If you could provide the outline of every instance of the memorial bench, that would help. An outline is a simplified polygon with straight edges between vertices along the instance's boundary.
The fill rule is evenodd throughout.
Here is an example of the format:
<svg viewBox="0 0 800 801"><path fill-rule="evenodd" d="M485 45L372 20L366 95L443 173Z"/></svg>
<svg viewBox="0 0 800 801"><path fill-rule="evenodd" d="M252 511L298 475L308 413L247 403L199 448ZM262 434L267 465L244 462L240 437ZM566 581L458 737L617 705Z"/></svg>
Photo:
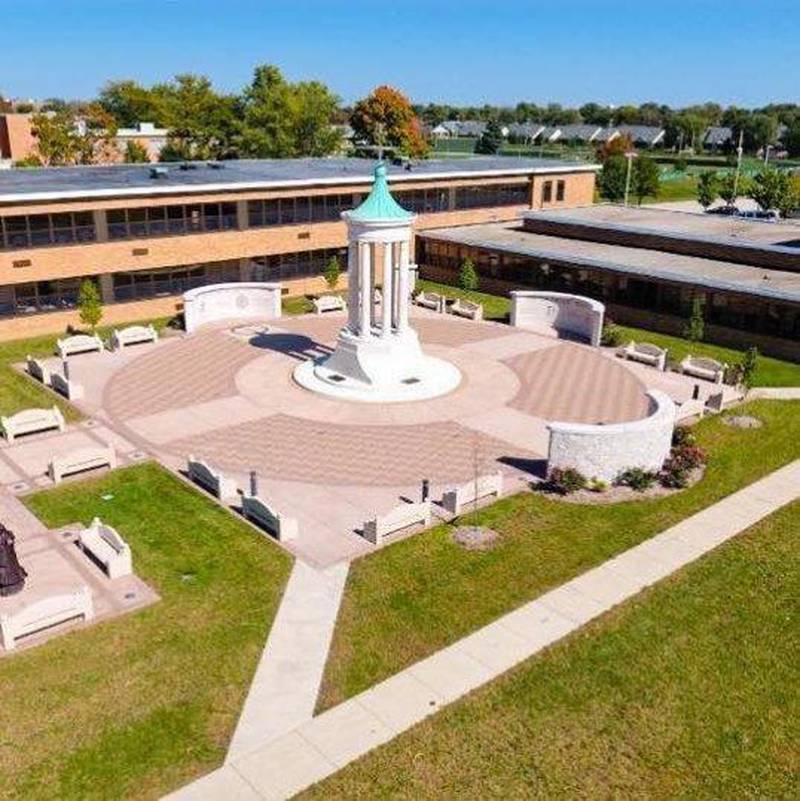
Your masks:
<svg viewBox="0 0 800 801"><path fill-rule="evenodd" d="M626 359L636 361L654 367L659 370L664 371L666 367L667 350L649 343L637 343L632 341L619 351L619 355Z"/></svg>
<svg viewBox="0 0 800 801"><path fill-rule="evenodd" d="M121 350L126 346L155 342L158 340L158 334L155 328L151 324L146 326L142 325L134 325L119 329L114 329L111 338L111 344L112 350Z"/></svg>
<svg viewBox="0 0 800 801"><path fill-rule="evenodd" d="M51 409L39 408L26 409L8 417L0 416L0 425L8 442L13 442L19 436L55 429L63 432L66 426L64 418L59 408L54 405Z"/></svg>
<svg viewBox="0 0 800 801"><path fill-rule="evenodd" d="M116 467L116 456L112 447L88 447L76 450L69 454L53 457L48 468L48 472L54 483L58 484L67 476L107 466L112 469Z"/></svg>
<svg viewBox="0 0 800 801"><path fill-rule="evenodd" d="M235 497L237 493L237 487L235 481L216 470L209 464L190 455L187 461L187 474L191 480L221 500Z"/></svg>
<svg viewBox="0 0 800 801"><path fill-rule="evenodd" d="M97 351L101 353L104 349L104 344L100 337L96 335L79 334L57 340L57 351L62 360L71 355Z"/></svg>
<svg viewBox="0 0 800 801"><path fill-rule="evenodd" d="M682 373L717 383L722 383L727 365L709 357L696 357L688 354L680 363L680 369Z"/></svg>
<svg viewBox="0 0 800 801"><path fill-rule="evenodd" d="M255 523L273 535L280 542L297 539L299 531L297 519L281 515L263 499L256 495L243 495L242 500L242 513L245 518Z"/></svg>
<svg viewBox="0 0 800 801"><path fill-rule="evenodd" d="M454 315L477 321L483 320L483 305L459 298L458 298L450 305L450 312Z"/></svg>
<svg viewBox="0 0 800 801"><path fill-rule="evenodd" d="M342 311L346 309L346 304L342 297L335 295L324 295L311 300L317 314L321 314L330 311Z"/></svg>
<svg viewBox="0 0 800 801"><path fill-rule="evenodd" d="M399 505L386 514L365 522L363 529L363 537L375 545L379 545L386 536L392 533L409 527L416 524L430 525L431 519L431 509L430 500L419 503L411 503Z"/></svg>
<svg viewBox="0 0 800 801"><path fill-rule="evenodd" d="M44 362L29 355L26 358L26 370L30 376L47 386L49 386L51 382L50 378L51 374L50 370Z"/></svg>
<svg viewBox="0 0 800 801"><path fill-rule="evenodd" d="M413 302L417 305L438 312L443 312L445 305L445 297L435 292L430 292L422 291L414 297Z"/></svg>
<svg viewBox="0 0 800 801"><path fill-rule="evenodd" d="M94 615L92 596L88 587L84 585L73 592L47 597L34 602L12 613L0 614L0 637L6 651L14 650L18 640L58 625L78 619L91 620Z"/></svg>
<svg viewBox="0 0 800 801"><path fill-rule="evenodd" d="M81 400L84 396L84 390L82 385L70 380L60 373L52 372L50 378L50 385L53 390L70 400Z"/></svg>
<svg viewBox="0 0 800 801"><path fill-rule="evenodd" d="M113 527L103 523L99 518L95 517L89 527L79 532L78 543L82 550L87 553L102 566L110 580L132 574L132 561L130 548Z"/></svg>
<svg viewBox="0 0 800 801"><path fill-rule="evenodd" d="M459 515L465 506L482 498L494 495L499 498L502 492L503 480L502 473L498 472L493 474L484 475L453 489L446 491L443 495L441 503L445 510L454 515Z"/></svg>

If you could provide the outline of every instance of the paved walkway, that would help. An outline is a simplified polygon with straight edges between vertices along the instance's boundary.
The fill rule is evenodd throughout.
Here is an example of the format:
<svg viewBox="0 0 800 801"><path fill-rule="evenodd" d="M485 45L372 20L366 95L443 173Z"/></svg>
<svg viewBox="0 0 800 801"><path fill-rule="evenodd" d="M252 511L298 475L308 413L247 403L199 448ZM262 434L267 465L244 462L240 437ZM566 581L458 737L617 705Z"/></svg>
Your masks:
<svg viewBox="0 0 800 801"><path fill-rule="evenodd" d="M793 400L800 399L800 387L756 387L748 391L747 396L747 400L756 399Z"/></svg>
<svg viewBox="0 0 800 801"><path fill-rule="evenodd" d="M800 497L800 459L685 520L661 534L629 550L497 620L483 628L263 746L236 754L221 768L169 796L172 801L216 800L259 801L288 798L398 735L437 710L496 677L655 582L682 568L784 505Z"/></svg>

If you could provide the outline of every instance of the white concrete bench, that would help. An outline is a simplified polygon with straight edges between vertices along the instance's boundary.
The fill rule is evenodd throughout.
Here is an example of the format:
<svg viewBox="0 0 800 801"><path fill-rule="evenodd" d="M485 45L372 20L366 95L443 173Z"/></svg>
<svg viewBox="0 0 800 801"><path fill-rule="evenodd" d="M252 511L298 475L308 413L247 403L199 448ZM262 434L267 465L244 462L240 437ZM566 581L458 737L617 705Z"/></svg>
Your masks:
<svg viewBox="0 0 800 801"><path fill-rule="evenodd" d="M684 358L680 364L680 369L682 373L717 383L722 383L727 365L709 357L697 357L689 355Z"/></svg>
<svg viewBox="0 0 800 801"><path fill-rule="evenodd" d="M661 371L666 369L667 350L649 343L637 343L632 341L619 351L619 355L626 359L635 361L652 366Z"/></svg>
<svg viewBox="0 0 800 801"><path fill-rule="evenodd" d="M342 311L346 309L346 303L342 297L335 295L324 295L311 300L317 314L321 314L330 311Z"/></svg>
<svg viewBox="0 0 800 801"><path fill-rule="evenodd" d="M5 651L14 650L19 639L76 619L91 620L94 615L92 596L88 587L83 585L73 592L47 597L34 602L12 613L0 614L0 635Z"/></svg>
<svg viewBox="0 0 800 801"><path fill-rule="evenodd" d="M103 523L99 518L95 517L90 526L79 533L78 541L81 548L101 564L108 576L113 579L132 574L132 561L130 548L113 527Z"/></svg>
<svg viewBox="0 0 800 801"><path fill-rule="evenodd" d="M64 418L58 407L54 406L50 409L40 408L27 409L8 417L0 416L0 424L7 440L12 443L19 436L55 429L63 432L66 426Z"/></svg>
<svg viewBox="0 0 800 801"><path fill-rule="evenodd" d="M69 454L53 457L49 465L48 471L51 478L56 484L61 482L64 477L107 466L112 469L116 467L116 455L112 447L89 447L76 450Z"/></svg>
<svg viewBox="0 0 800 801"><path fill-rule="evenodd" d="M223 500L237 496L237 487L235 481L216 470L209 464L190 455L187 461L187 472L190 479L219 499Z"/></svg>
<svg viewBox="0 0 800 801"><path fill-rule="evenodd" d="M414 297L413 302L417 305L438 312L443 312L445 305L445 297L435 292L430 292L422 291Z"/></svg>
<svg viewBox="0 0 800 801"><path fill-rule="evenodd" d="M400 504L385 515L377 517L366 522L363 527L363 537L375 545L379 545L385 536L416 524L430 525L431 517L431 509L430 500L420 503Z"/></svg>
<svg viewBox="0 0 800 801"><path fill-rule="evenodd" d="M27 355L26 362L26 370L30 376L47 386L51 384L50 377L51 373L49 368L44 362L29 355Z"/></svg>
<svg viewBox="0 0 800 801"><path fill-rule="evenodd" d="M140 325L134 325L119 329L114 329L111 338L111 344L112 350L120 350L127 346L146 343L156 342L158 339L158 333L151 324L146 326Z"/></svg>
<svg viewBox="0 0 800 801"><path fill-rule="evenodd" d="M442 499L442 506L450 513L456 515L460 514L464 507L482 498L493 495L499 498L502 493L503 479L501 472L479 476L476 481L471 481L444 493Z"/></svg>
<svg viewBox="0 0 800 801"><path fill-rule="evenodd" d="M256 495L244 495L242 499L242 512L245 518L257 524L268 531L279 541L285 541L297 539L298 535L298 523L296 519L280 514L263 499Z"/></svg>
<svg viewBox="0 0 800 801"><path fill-rule="evenodd" d="M62 360L71 355L97 351L101 353L104 349L104 344L100 337L96 335L79 334L57 340L57 351Z"/></svg>
<svg viewBox="0 0 800 801"><path fill-rule="evenodd" d="M454 315L470 319L475 321L479 321L483 319L483 305L459 298L450 305L450 312Z"/></svg>
<svg viewBox="0 0 800 801"><path fill-rule="evenodd" d="M68 379L60 373L52 372L50 377L51 379L50 384L53 390L70 400L81 400L84 396L84 389L82 385Z"/></svg>

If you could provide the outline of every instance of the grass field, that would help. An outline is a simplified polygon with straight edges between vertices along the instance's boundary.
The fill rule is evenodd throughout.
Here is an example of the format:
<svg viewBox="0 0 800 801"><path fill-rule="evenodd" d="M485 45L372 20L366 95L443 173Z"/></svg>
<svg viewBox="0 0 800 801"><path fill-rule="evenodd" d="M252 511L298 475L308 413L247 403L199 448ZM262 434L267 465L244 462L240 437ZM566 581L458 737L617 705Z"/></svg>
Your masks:
<svg viewBox="0 0 800 801"><path fill-rule="evenodd" d="M243 523L158 466L148 463L27 497L28 506L51 528L78 521L88 523L95 514L118 529L131 546L136 573L158 591L162 600L143 610L66 635L0 661L0 775L0 799L154 799L221 763L290 570L290 557Z"/></svg>
<svg viewBox="0 0 800 801"><path fill-rule="evenodd" d="M355 694L606 559L646 539L794 459L800 458L800 401L760 401L742 408L765 421L762 429L742 430L724 425L720 416L703 420L696 428L700 444L709 451L709 462L704 479L692 487L669 497L601 506L566 504L536 493L524 493L499 501L480 513L481 522L501 534L499 544L486 552L465 550L451 540L451 526L444 525L386 547L352 564L319 699L319 708L327 708Z"/></svg>
<svg viewBox="0 0 800 801"><path fill-rule="evenodd" d="M639 341L644 340L668 349L670 359L678 363L688 352L700 356L708 356L729 363L739 362L744 353L738 350L703 342L699 343L692 343L682 338L653 332L643 329L625 326L620 326L627 338ZM451 297L464 297L483 303L487 319L507 320L510 309L510 298L479 292L465 292L457 287L420 279L418 286L424 289L441 293ZM757 369L754 378L754 386L800 386L800 364L776 359L764 356L759 356Z"/></svg>
<svg viewBox="0 0 800 801"><path fill-rule="evenodd" d="M727 544L412 729L301 796L305 799L479 799L613 799L791 799L800 795L800 751L797 747L797 722L800 718L800 629L797 625L800 565L796 533L800 525L800 502L781 510Z"/></svg>

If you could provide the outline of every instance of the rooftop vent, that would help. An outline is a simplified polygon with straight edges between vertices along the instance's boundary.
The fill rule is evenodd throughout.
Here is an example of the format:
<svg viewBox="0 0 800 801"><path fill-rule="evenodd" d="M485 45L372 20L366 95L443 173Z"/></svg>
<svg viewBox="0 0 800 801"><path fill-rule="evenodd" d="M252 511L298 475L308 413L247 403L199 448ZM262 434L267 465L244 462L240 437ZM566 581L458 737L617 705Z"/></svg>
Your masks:
<svg viewBox="0 0 800 801"><path fill-rule="evenodd" d="M166 177L168 173L168 168L163 166L156 166L150 168L150 178L155 179Z"/></svg>
<svg viewBox="0 0 800 801"><path fill-rule="evenodd" d="M218 170L224 169L224 164L223 164L219 162L208 162L207 167L211 169Z"/></svg>
<svg viewBox="0 0 800 801"><path fill-rule="evenodd" d="M190 162L181 163L179 169L183 171L193 170L197 170L197 164Z"/></svg>

